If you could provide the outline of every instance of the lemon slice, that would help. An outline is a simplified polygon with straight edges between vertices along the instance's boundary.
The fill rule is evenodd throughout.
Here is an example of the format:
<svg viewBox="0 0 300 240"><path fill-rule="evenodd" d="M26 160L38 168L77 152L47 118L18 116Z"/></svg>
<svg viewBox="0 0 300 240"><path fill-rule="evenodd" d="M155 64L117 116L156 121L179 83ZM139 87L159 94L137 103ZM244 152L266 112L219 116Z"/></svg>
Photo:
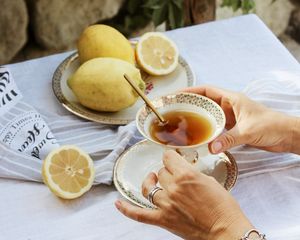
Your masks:
<svg viewBox="0 0 300 240"><path fill-rule="evenodd" d="M90 189L94 180L94 169L93 162L89 155L84 152L76 146L66 145L61 147L50 152L44 161L43 166L42 173L43 179L45 183L55 195L65 199L73 199L81 196Z"/></svg>
<svg viewBox="0 0 300 240"><path fill-rule="evenodd" d="M174 42L161 33L154 32L150 32L143 35L138 42L136 48L136 57L138 63L144 71L152 75L165 75L170 73L175 70L175 69L178 64L178 57L179 55L178 50Z"/></svg>

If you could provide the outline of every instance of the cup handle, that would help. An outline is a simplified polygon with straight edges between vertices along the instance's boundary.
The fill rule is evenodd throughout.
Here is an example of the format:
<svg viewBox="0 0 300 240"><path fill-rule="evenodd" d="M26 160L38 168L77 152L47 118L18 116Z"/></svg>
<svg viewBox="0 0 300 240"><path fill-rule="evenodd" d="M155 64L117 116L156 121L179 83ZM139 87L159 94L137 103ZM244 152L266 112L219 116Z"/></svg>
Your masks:
<svg viewBox="0 0 300 240"><path fill-rule="evenodd" d="M179 154L187 161L192 164L195 164L199 159L199 155L197 150L195 149L178 149L177 147L176 152Z"/></svg>
<svg viewBox="0 0 300 240"><path fill-rule="evenodd" d="M208 145L204 145L202 146L197 148L187 149L183 149L177 148L176 151L178 153L190 163L193 164L197 163L200 159L202 157L204 157L210 154L210 152L208 148Z"/></svg>

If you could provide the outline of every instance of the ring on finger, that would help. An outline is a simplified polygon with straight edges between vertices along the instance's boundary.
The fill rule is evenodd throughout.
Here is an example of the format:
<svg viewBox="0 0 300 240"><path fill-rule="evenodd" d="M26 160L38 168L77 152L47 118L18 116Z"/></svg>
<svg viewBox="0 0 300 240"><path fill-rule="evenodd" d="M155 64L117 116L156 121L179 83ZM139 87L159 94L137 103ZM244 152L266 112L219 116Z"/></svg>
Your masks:
<svg viewBox="0 0 300 240"><path fill-rule="evenodd" d="M155 186L149 193L147 198L150 203L154 205L155 205L153 199L154 201L154 196L158 191L163 190L163 189L157 186Z"/></svg>

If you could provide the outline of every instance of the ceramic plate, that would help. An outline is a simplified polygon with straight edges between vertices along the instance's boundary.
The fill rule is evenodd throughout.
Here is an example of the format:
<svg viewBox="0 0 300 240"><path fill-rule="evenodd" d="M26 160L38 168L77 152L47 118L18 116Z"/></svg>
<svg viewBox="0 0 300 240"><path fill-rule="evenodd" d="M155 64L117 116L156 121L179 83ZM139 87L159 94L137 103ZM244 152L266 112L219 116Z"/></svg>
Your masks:
<svg viewBox="0 0 300 240"><path fill-rule="evenodd" d="M131 202L139 206L146 208L153 208L154 206L142 195L141 190L142 183L146 176L151 172L157 172L163 166L161 161L163 152L162 147L147 140L144 140L134 145L123 153L118 159L114 168L114 183L116 188L122 195L124 197ZM238 172L237 166L235 161L231 154L227 152L216 155L208 155L197 162L199 171L214 177L225 189L230 190L235 184L237 178Z"/></svg>
<svg viewBox="0 0 300 240"><path fill-rule="evenodd" d="M109 124L120 125L126 124L135 119L136 112L143 104L142 100L139 98L136 103L132 106L116 113L98 112L86 108L80 104L71 90L67 85L67 79L76 71L79 66L79 60L77 52L67 58L59 65L54 74L52 83L54 94L62 105L69 111L78 116L92 121ZM182 57L179 57L179 63L175 71L168 75L159 77L151 76L145 73L142 73L142 77L146 84L146 93L150 99L156 98L162 95L165 95L186 87L193 86L195 82L195 77L190 67Z"/></svg>

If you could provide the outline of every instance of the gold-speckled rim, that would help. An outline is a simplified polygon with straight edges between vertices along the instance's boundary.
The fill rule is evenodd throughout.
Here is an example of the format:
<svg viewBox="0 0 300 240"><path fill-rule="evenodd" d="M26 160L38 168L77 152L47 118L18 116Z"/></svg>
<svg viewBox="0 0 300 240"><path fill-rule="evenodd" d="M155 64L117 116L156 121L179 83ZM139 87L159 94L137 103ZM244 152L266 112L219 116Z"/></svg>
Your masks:
<svg viewBox="0 0 300 240"><path fill-rule="evenodd" d="M105 124L116 125L125 125L129 123L135 119L134 115L130 118L117 119L112 116L107 116L99 112L83 107L80 108L68 100L64 95L62 91L61 84L63 74L70 65L73 62L78 59L78 53L74 52L61 63L57 68L54 73L52 80L52 87L54 94L58 100L62 105L65 108L72 113L80 117L88 120ZM187 78L187 86L190 87L194 85L196 79L194 74L191 68L188 64L185 59L179 56L178 62L185 70ZM141 73L143 80L149 76L142 72Z"/></svg>
<svg viewBox="0 0 300 240"><path fill-rule="evenodd" d="M113 179L114 185L120 194L126 199L132 203L143 208L148 208L152 209L156 207L152 205L145 199L142 199L136 196L130 189L126 189L121 181L119 180L118 175L118 167L120 163L126 154L130 151L135 151L133 150L141 145L146 145L150 143L150 141L146 139L135 144L123 152L118 158L114 166L113 175ZM227 151L224 152L219 154L218 155L222 161L226 164L227 173L227 177L223 186L227 191L231 191L235 185L238 177L238 167L236 161L232 155Z"/></svg>
<svg viewBox="0 0 300 240"><path fill-rule="evenodd" d="M204 110L216 120L216 129L213 135L205 141L198 144L186 146L180 146L168 145L168 147L176 149L179 148L183 149L199 147L199 146L204 145L210 142L214 139L220 134L221 134L224 129L226 123L226 119L225 114L223 110L217 103L210 99L204 96L197 94L191 93L181 92L179 93L171 94L160 97L153 100L152 103L156 109L162 109L165 107L175 104L183 104L181 103L193 105ZM160 145L164 146L166 145L159 142L155 140L149 136L146 132L145 127L145 123L148 117L153 114L151 109L148 106L144 105L138 110L136 117L136 124L137 128L142 135L148 140Z"/></svg>

